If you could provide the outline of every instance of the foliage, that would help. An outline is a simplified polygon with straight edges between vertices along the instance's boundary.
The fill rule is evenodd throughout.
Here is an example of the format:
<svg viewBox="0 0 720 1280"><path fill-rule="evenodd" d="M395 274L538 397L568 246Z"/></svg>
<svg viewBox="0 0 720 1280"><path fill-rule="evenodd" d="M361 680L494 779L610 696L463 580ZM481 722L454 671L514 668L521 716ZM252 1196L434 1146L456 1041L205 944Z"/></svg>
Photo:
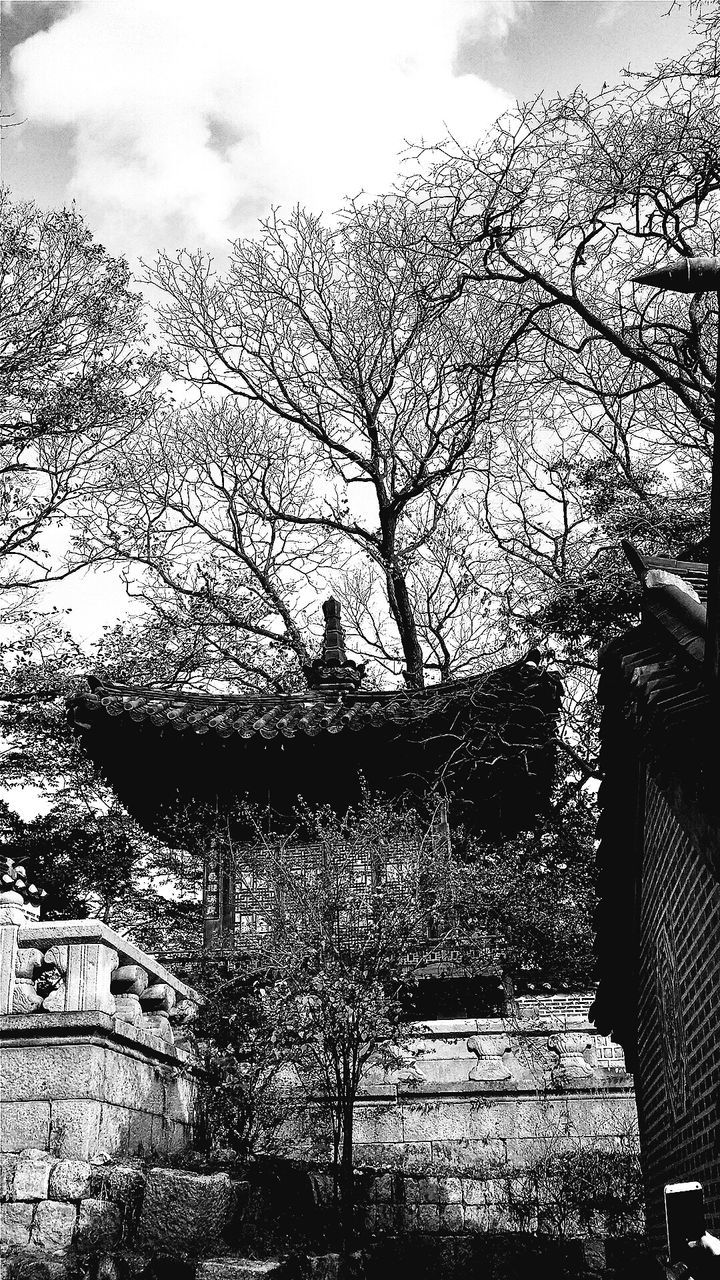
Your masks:
<svg viewBox="0 0 720 1280"><path fill-rule="evenodd" d="M64 629L59 615L28 614L24 628L17 627L4 652L3 686L0 692L0 781L10 797L15 788L36 787L41 813L24 822L3 803L2 841L5 854L25 863L47 893L42 909L44 918L100 918L150 950L185 947L197 937L201 867L181 850L167 848L144 832L130 817L83 750L67 719L66 699L82 688L91 659ZM141 627L138 637L124 630L126 662L150 661ZM117 663L122 661L117 634L108 647Z"/></svg>
<svg viewBox="0 0 720 1280"><path fill-rule="evenodd" d="M18 602L27 588L69 571L58 535L48 538L48 531L70 517L81 494L93 487L108 448L137 427L152 400L154 375L143 348L141 299L130 291L128 265L107 255L73 209L44 213L29 202L14 202L6 188L0 188L0 586L7 604Z"/></svg>
<svg viewBox="0 0 720 1280"><path fill-rule="evenodd" d="M328 809L298 811L298 826L291 837L274 838L256 816L253 864L243 867L235 850L236 878L242 875L262 917L262 930L248 942L247 961L258 980L254 985L237 981L238 1006L223 997L234 990L230 982L213 1002L224 1007L213 1033L219 1054L218 1069L229 1074L220 1106L237 1101L237 1120L224 1122L224 1131L246 1144L255 1130L248 1113L255 1085L265 1087L280 1066L291 1070L304 1096L322 1100L329 1114L343 1230L349 1232L352 1215L353 1108L363 1074L372 1064L398 1066L408 1034L401 995L415 980L413 952L425 944L430 930L446 913L449 900L446 868L430 833L422 833L416 815L367 794L357 809L339 817Z"/></svg>
<svg viewBox="0 0 720 1280"><path fill-rule="evenodd" d="M260 1144L266 1151L272 1144L273 1134L288 1117L292 1096L277 1083L277 1074L283 1064L273 1038L273 1027L266 1010L257 976L245 970L230 972L217 965L202 973L198 983L208 996L201 1008L196 1027L199 1048L203 1054L206 1077L200 1096L200 1141L210 1155L224 1151L241 1161L253 1155Z"/></svg>
<svg viewBox="0 0 720 1280"><path fill-rule="evenodd" d="M596 815L592 796L582 789L541 818L535 828L503 842L488 843L476 838L468 839L463 850L465 861L455 867L455 897L459 931L471 944L473 937L485 932L496 936L503 972L514 978L538 972L546 982L549 978L581 989L593 981L594 840Z"/></svg>

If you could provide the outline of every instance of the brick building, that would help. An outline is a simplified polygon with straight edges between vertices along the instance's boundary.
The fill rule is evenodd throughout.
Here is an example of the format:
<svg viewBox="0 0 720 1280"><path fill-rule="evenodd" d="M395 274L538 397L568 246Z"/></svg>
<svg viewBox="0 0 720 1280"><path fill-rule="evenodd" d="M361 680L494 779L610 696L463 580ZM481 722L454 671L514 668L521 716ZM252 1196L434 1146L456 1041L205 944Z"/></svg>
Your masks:
<svg viewBox="0 0 720 1280"><path fill-rule="evenodd" d="M391 796L425 797L433 787L450 797L450 821L499 834L522 830L547 801L554 769L556 724L561 692L559 677L547 668L538 651L509 666L422 689L368 690L363 687L363 668L347 657L337 602L324 604L325 630L321 654L305 671L307 689L294 693L203 694L176 689L119 685L91 677L90 691L72 700L69 714L86 748L140 824L173 842L187 816L229 813L237 825L237 801L244 798L272 813L276 831L291 825L299 796L311 805L328 804L341 813L360 798L362 783ZM205 945L213 949L234 950L263 924L252 900L257 898L257 884L248 895L249 832L235 825L232 857L227 843L205 840ZM367 866L359 871L372 883L372 850L368 850ZM306 862L312 862L313 850L308 845Z"/></svg>
<svg viewBox="0 0 720 1280"><path fill-rule="evenodd" d="M641 555L627 543L624 550L643 587L641 623L608 645L601 658L600 698L602 709L598 935L600 984L591 1015L602 1034L609 1034L624 1047L628 1068L635 1073L649 1228L658 1248L664 1237L663 1184L697 1178L705 1185L709 1229L720 1232L720 774L712 745L717 722L704 681L707 571L703 565Z"/></svg>

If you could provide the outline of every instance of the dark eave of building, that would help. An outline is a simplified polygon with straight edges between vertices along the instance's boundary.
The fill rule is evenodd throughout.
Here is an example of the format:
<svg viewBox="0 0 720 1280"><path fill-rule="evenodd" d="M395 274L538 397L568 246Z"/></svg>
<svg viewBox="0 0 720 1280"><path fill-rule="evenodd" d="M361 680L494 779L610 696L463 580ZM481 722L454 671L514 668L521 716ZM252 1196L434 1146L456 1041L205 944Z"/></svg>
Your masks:
<svg viewBox="0 0 720 1280"><path fill-rule="evenodd" d="M707 565L642 554L630 544L624 544L625 553L643 588L641 623L611 642L601 654L599 696L602 709L600 765L603 777L599 794L598 903L596 917L599 988L591 1014L600 1030L622 1043L631 1065L635 1049L636 998L635 971L638 940L639 878L642 851L638 828L638 808L644 763L649 762L655 777L673 799L679 819L697 827L699 817L710 830L717 828L720 797L714 753L707 754L712 711L703 678L706 627Z"/></svg>
<svg viewBox="0 0 720 1280"><path fill-rule="evenodd" d="M549 790L561 689L560 678L533 657L493 671L416 690L363 691L351 680L292 694L210 694L113 683L91 676L89 690L69 702L69 717L91 756L138 819L157 830L161 812L191 800L225 804L242 795L286 813L300 794L310 802L330 802L341 808L357 798L360 775L372 786L393 793L425 790L442 776L471 809L502 793L509 825L536 810Z"/></svg>

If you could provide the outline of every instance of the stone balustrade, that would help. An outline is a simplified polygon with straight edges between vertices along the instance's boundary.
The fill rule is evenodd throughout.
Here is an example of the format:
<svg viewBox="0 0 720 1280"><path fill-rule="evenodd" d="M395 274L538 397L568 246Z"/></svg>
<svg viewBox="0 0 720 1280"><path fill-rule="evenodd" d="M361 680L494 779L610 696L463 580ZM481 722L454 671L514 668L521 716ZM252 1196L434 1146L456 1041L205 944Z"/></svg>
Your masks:
<svg viewBox="0 0 720 1280"><path fill-rule="evenodd" d="M162 965L97 920L52 922L27 922L22 925L0 924L2 947L0 955L3 977L0 987L0 1016L99 1011L140 1030L165 1044L188 1045L200 998L197 993L169 973Z"/></svg>
<svg viewBox="0 0 720 1280"><path fill-rule="evenodd" d="M57 1157L90 1159L98 1152L110 1155L176 1151L190 1139L199 1073L192 1046L192 1025L201 997L150 956L97 920L47 922L37 919L37 908L12 891L0 894L0 1029L3 1039L2 1151L13 1152L31 1148L50 1151Z"/></svg>

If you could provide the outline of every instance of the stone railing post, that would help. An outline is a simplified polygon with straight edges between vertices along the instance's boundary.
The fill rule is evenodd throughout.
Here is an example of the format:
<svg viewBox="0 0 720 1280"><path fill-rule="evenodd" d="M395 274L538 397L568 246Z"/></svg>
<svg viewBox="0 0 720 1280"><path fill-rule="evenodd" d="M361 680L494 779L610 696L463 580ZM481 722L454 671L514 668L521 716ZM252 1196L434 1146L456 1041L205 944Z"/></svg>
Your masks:
<svg viewBox="0 0 720 1280"><path fill-rule="evenodd" d="M493 1084L505 1082L512 1077L504 1056L509 1048L509 1041L505 1035L475 1035L468 1039L467 1044L468 1051L475 1054L478 1060L469 1073L469 1080Z"/></svg>
<svg viewBox="0 0 720 1280"><path fill-rule="evenodd" d="M23 956L18 947L19 928L37 920L39 916L39 906L37 901L29 900L26 886L21 878L22 872L10 859L5 859L5 871L2 877L3 888L0 892L0 1016L12 1013L16 999L17 988L32 978L33 966L32 961L37 959L37 952L31 957ZM17 886L22 886L24 892L18 892Z"/></svg>
<svg viewBox="0 0 720 1280"><path fill-rule="evenodd" d="M557 1056L557 1061L551 1073L553 1083L559 1087L565 1087L584 1082L595 1075L593 1067L588 1063L584 1056L585 1051L591 1047L591 1038L586 1032L559 1032L551 1036L547 1042L548 1049Z"/></svg>

